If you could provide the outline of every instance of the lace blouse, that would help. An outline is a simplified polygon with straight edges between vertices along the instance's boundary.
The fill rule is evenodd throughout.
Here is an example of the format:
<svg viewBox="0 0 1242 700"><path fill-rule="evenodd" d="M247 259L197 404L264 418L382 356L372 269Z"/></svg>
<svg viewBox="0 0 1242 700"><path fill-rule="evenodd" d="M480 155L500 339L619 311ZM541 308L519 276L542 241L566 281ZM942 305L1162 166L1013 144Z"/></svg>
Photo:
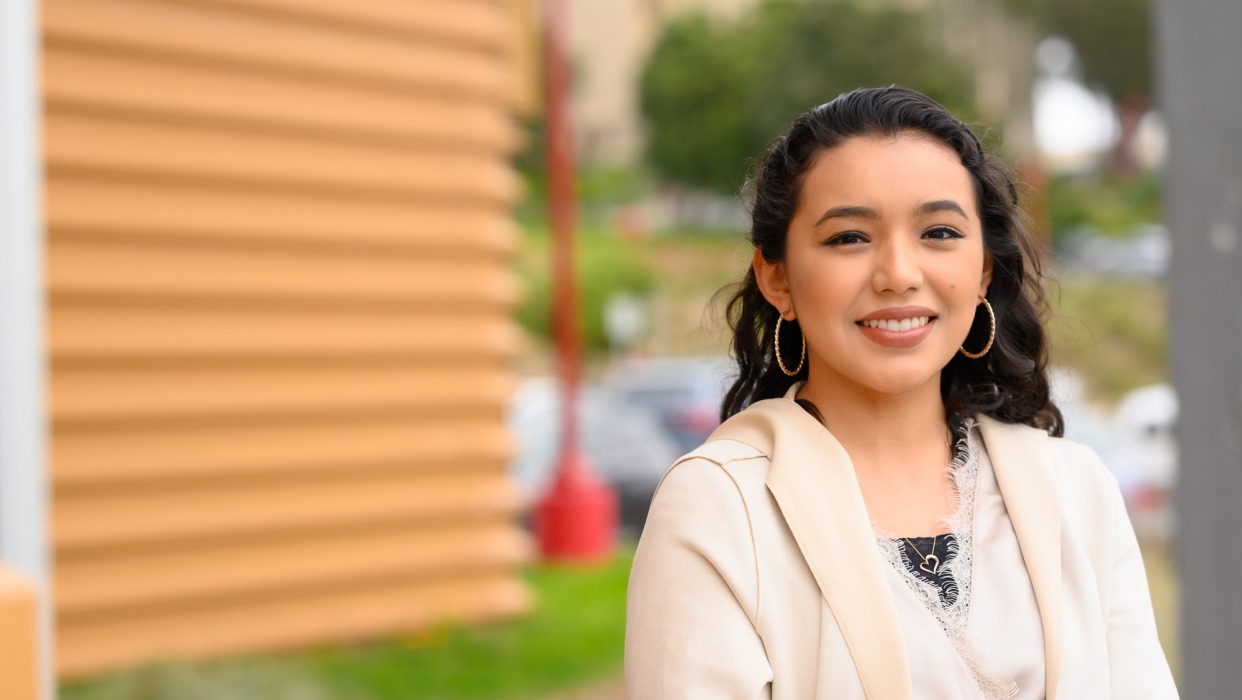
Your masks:
<svg viewBox="0 0 1242 700"><path fill-rule="evenodd" d="M922 620L908 619L929 615L945 634L987 700L1033 700L1045 698L1044 657L1042 627L1029 576L985 449L974 425L964 425L954 458L948 467L957 502L954 512L943 523L945 535L905 538L881 531L875 524L876 544L894 576L894 591L904 625L924 625ZM911 665L917 693L918 651L911 648Z"/></svg>

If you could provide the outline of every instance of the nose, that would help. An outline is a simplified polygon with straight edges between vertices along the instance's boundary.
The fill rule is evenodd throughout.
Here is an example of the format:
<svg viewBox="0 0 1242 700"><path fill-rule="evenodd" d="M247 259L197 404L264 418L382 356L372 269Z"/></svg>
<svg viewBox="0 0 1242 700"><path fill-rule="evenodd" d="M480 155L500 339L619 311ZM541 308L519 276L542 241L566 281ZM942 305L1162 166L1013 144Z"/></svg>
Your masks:
<svg viewBox="0 0 1242 700"><path fill-rule="evenodd" d="M877 250L873 275L873 286L876 292L894 292L901 294L920 287L923 283L923 275L921 263L918 256L917 244L913 242L905 235L886 236L884 241Z"/></svg>

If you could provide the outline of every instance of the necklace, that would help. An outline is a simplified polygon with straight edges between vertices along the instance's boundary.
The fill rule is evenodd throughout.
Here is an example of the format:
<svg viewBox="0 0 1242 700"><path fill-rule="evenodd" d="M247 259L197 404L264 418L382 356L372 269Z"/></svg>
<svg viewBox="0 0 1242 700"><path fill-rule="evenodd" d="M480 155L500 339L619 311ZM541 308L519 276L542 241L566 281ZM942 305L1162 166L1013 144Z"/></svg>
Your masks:
<svg viewBox="0 0 1242 700"><path fill-rule="evenodd" d="M938 534L933 539L931 552L926 556L921 553L909 538L903 538L923 561L919 568L923 571L932 575L937 575L940 564L938 556L934 553Z"/></svg>
<svg viewBox="0 0 1242 700"><path fill-rule="evenodd" d="M932 548L928 555L923 555L909 538L903 538L910 546L913 551L923 560L919 567L923 571L932 575L937 575L941 563L939 558L935 553L936 542L939 535L933 536ZM950 429L945 442L947 448L950 454L950 462L952 459L952 430Z"/></svg>

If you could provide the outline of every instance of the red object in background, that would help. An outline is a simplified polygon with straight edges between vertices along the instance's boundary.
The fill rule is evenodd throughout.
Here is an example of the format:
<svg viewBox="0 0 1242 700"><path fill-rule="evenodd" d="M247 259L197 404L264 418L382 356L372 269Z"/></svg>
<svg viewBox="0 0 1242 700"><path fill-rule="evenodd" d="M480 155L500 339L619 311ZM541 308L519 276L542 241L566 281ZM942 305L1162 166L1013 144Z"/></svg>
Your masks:
<svg viewBox="0 0 1242 700"><path fill-rule="evenodd" d="M602 560L612 554L617 531L618 509L616 492L593 474L578 444L578 392L581 364L581 334L573 248L576 200L574 189L573 145L568 112L569 75L566 9L563 0L544 0L545 125L550 217L554 243L553 273L555 336L562 392L561 413L561 442L556 475L551 489L535 509L534 528L544 560L584 562Z"/></svg>
<svg viewBox="0 0 1242 700"><path fill-rule="evenodd" d="M617 528L617 495L610 486L596 477L587 465L580 451L562 451L558 463L558 473L553 486L538 505L533 523L542 555L545 560L563 562L594 562L608 558L613 552Z"/></svg>

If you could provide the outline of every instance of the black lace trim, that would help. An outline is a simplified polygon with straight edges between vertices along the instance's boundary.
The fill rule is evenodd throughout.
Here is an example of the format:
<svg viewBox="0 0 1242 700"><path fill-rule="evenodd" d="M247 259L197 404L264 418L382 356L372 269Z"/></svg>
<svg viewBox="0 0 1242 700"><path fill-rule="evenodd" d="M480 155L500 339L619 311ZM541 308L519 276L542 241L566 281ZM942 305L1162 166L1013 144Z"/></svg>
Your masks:
<svg viewBox="0 0 1242 700"><path fill-rule="evenodd" d="M955 579L945 567L956 554L958 549L955 534L945 534L934 537L895 538L901 547L906 567L913 574L936 587L938 591L941 603L946 608L952 606L958 598L959 590ZM934 572L931 570L935 560L928 564L922 558L933 554L938 558L939 563Z"/></svg>

